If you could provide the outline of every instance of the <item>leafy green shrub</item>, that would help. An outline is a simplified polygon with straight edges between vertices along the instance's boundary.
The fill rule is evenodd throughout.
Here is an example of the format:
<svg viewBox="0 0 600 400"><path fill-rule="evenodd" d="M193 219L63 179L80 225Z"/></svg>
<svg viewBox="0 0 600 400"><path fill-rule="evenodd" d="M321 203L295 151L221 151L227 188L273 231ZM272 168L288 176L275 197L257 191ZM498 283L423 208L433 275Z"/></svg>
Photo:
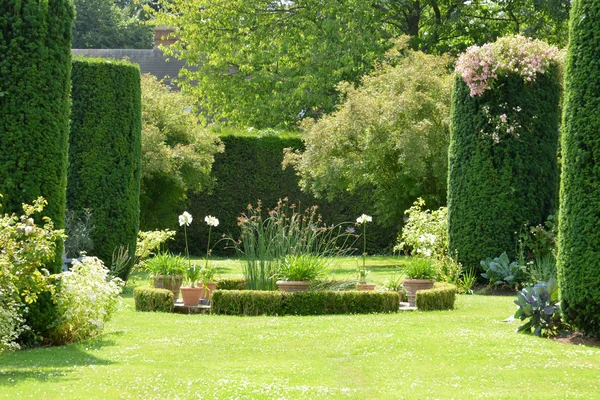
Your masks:
<svg viewBox="0 0 600 400"><path fill-rule="evenodd" d="M134 290L134 299L136 311L155 312L172 312L174 305L174 297L173 292L167 289L161 289L150 287L136 287Z"/></svg>
<svg viewBox="0 0 600 400"><path fill-rule="evenodd" d="M435 283L434 288L426 290L419 290L416 294L415 304L420 311L445 310L453 309L456 297L457 289L454 285L446 283Z"/></svg>
<svg viewBox="0 0 600 400"><path fill-rule="evenodd" d="M217 135L202 127L197 114L188 110L197 102L179 91L172 91L150 74L144 74L141 79L142 97L142 161L140 207L140 228L146 230L171 227L178 214L178 207L181 201L186 199L186 192L195 193L212 188L213 179L210 175L215 153L222 151L222 146Z"/></svg>
<svg viewBox="0 0 600 400"><path fill-rule="evenodd" d="M69 125L69 80L71 68L71 28L74 16L72 0L23 1L19 0L3 0L0 4L0 110L0 192L7 196L4 202L4 213L20 212L23 204L42 196L50 203L36 220L41 223L41 215L50 217L58 229L63 228L65 212L65 190L67 182L67 165ZM47 267L54 273L61 271L62 239L56 246L57 255Z"/></svg>
<svg viewBox="0 0 600 400"><path fill-rule="evenodd" d="M56 343L62 344L80 341L97 335L102 332L105 323L109 320L116 310L120 300L119 296L123 282L118 278L112 278L108 270L97 257L83 257L82 261L73 261L71 269L57 276L56 292L53 297L53 301L56 305L58 318L53 325L50 337Z"/></svg>
<svg viewBox="0 0 600 400"><path fill-rule="evenodd" d="M556 336L560 329L564 327L560 313L560 303L558 300L559 294L557 282L553 279L546 282L541 282L531 287L525 287L517 294L517 298L514 302L518 307L514 317L527 322L517 329L518 332L533 334L537 336Z"/></svg>
<svg viewBox="0 0 600 400"><path fill-rule="evenodd" d="M517 260L511 263L507 253L502 253L501 256L493 259L489 258L480 262L485 272L480 275L489 281L490 285L503 286L507 286L516 290L527 278L526 267L522 265L521 266Z"/></svg>
<svg viewBox="0 0 600 400"><path fill-rule="evenodd" d="M598 215L600 194L600 183L598 167L600 120L599 94L597 89L600 84L600 72L598 65L600 42L600 10L597 2L586 0L572 1L570 29L565 72L565 93L561 143L562 165L557 264L562 310L566 321L588 335L600 337L600 269L598 265L598 250L600 246L600 228Z"/></svg>
<svg viewBox="0 0 600 400"><path fill-rule="evenodd" d="M114 250L122 245L128 248L131 259L135 256L136 240L139 226L141 157L141 103L139 66L127 62L96 59L77 58L73 60L72 79L72 104L67 195L68 209L78 214L89 208L93 214L94 231L90 234L95 246L94 252L106 265L110 265ZM126 281L132 264L122 271L121 278Z"/></svg>
<svg viewBox="0 0 600 400"><path fill-rule="evenodd" d="M436 258L441 258L448 255L448 225L447 208L443 207L432 211L428 209L424 210L425 202L422 198L418 198L409 209L403 213L409 218L402 230L402 234L398 238L399 243L395 246L394 250L403 251L407 254L415 256L422 256Z"/></svg>
<svg viewBox="0 0 600 400"><path fill-rule="evenodd" d="M169 253L161 253L149 259L145 263L145 269L154 277L161 275L166 276L184 275L187 263L185 258Z"/></svg>
<svg viewBox="0 0 600 400"><path fill-rule="evenodd" d="M417 258L410 260L408 265L403 272L407 279L415 279L432 280L436 278L436 270L431 260L426 258Z"/></svg>
<svg viewBox="0 0 600 400"><path fill-rule="evenodd" d="M216 290L245 290L245 282L246 282L244 278L224 278L216 281Z"/></svg>
<svg viewBox="0 0 600 400"><path fill-rule="evenodd" d="M213 292L212 307L212 312L216 314L239 315L310 315L343 314L386 313L398 311L399 301L398 293L392 292L328 291L296 292L292 293L275 291L218 291Z"/></svg>
<svg viewBox="0 0 600 400"><path fill-rule="evenodd" d="M540 257L535 255L534 260L529 262L528 265L529 281L534 284L541 282L547 282L551 279L557 279L556 256L552 253L548 253Z"/></svg>
<svg viewBox="0 0 600 400"><path fill-rule="evenodd" d="M448 216L450 254L458 253L458 259L466 268L478 268L481 260L510 249L508 256L515 258L518 232L524 223L537 225L557 209L558 187L557 155L559 110L561 91L561 76L557 49L538 41L533 41L520 36L510 36L481 47L470 48L457 63L457 75L455 81L452 100L449 158Z"/></svg>
<svg viewBox="0 0 600 400"><path fill-rule="evenodd" d="M46 204L45 200L40 197L31 205L23 204L21 215L6 213L0 216L0 306L0 321L3 325L0 329L0 351L7 348L18 348L15 338L19 335L19 343L29 345L40 343L47 335L49 322L53 322L54 308L50 298L51 285L48 279L48 272L44 267L56 258L56 242L64 238L62 231L54 230L54 226L49 217L43 217L44 226L37 225L33 218L35 214L41 214ZM26 326L22 323L24 315Z"/></svg>
<svg viewBox="0 0 600 400"><path fill-rule="evenodd" d="M299 179L292 169L282 170L281 165L284 148L303 149L301 137L291 135L267 136L253 136L239 132L235 134L223 134L221 139L225 146L225 152L216 154L212 170L216 183L211 193L188 193L189 204L184 208L193 215L217 215L221 224L213 229L214 237L236 234L240 230L237 224L240 214L247 211L247 206L260 199L265 207L274 208L280 198L289 198L289 204L296 204L298 209L302 210L311 205L317 205L319 213L328 224L336 224L352 220L358 215L365 213L372 215L375 210L372 200L372 188L367 187L352 194L343 196L332 201L325 199L319 199L301 190L298 184ZM384 226L377 219L369 228L368 247L371 254L380 254L391 250L391 245L397 234L397 226ZM192 224L187 229L190 254L200 255L206 252L209 226L202 224ZM213 253L217 255L233 255L234 250L222 243L214 248ZM181 251L185 248L183 227L179 227L176 245L170 248ZM175 228L171 224L159 228Z"/></svg>

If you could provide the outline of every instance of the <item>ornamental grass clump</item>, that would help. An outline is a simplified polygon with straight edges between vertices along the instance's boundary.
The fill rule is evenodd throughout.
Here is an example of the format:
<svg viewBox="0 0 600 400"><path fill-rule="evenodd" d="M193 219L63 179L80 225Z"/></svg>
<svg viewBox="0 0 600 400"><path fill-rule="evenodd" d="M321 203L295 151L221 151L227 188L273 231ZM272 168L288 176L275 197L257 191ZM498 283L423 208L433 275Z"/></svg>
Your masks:
<svg viewBox="0 0 600 400"><path fill-rule="evenodd" d="M289 205L287 198L278 202L276 207L264 214L260 200L256 207L248 205L247 212L238 217L238 225L241 231L240 239L236 241L230 238L235 248L244 261L244 276L246 280L246 290L275 290L279 268L287 257L298 257L304 255L310 255L311 265L319 265L313 261L318 258L327 264L329 258L346 255L357 237L351 233L345 231L344 224L329 226L325 225L316 211L318 207L314 206L301 213L297 212L295 204Z"/></svg>

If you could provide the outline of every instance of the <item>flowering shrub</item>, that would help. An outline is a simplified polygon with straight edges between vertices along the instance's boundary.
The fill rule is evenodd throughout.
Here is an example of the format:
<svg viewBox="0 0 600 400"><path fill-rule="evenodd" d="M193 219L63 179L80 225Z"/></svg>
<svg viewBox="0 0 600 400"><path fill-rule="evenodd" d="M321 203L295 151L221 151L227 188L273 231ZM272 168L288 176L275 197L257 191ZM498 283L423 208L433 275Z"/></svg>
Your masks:
<svg viewBox="0 0 600 400"><path fill-rule="evenodd" d="M447 207L442 207L437 210L423 210L426 201L419 197L405 213L408 217L408 221L404 227L400 239L400 243L394 247L396 251L401 250L412 255L421 255L426 257L441 258L445 257L448 252L448 238Z"/></svg>
<svg viewBox="0 0 600 400"><path fill-rule="evenodd" d="M71 270L58 275L58 283L55 295L53 299L60 317L52 333L52 339L58 343L66 343L78 341L97 335L103 330L105 322L107 322L117 308L122 282L120 278L111 278L108 270L97 257L84 257L81 262L74 260Z"/></svg>
<svg viewBox="0 0 600 400"><path fill-rule="evenodd" d="M55 256L56 241L65 236L61 230L55 230L52 221L44 216L44 226L37 225L31 215L42 211L47 202L41 196L31 205L23 205L24 214L19 217L15 214L6 214L0 217L0 351L18 348L15 339L28 328L24 323L23 316L27 310L26 305L35 302L42 291L51 290L47 280L48 272L43 268L45 264L53 260Z"/></svg>
<svg viewBox="0 0 600 400"><path fill-rule="evenodd" d="M538 73L543 74L552 62L559 60L559 52L557 48L539 40L534 40L519 35L514 36L506 36L493 43L489 43L482 46L470 46L460 57L456 65L456 70L462 77L470 89L470 93L472 97L480 95L487 90L493 87L494 81L499 75L516 74L520 75L525 82L534 82Z"/></svg>

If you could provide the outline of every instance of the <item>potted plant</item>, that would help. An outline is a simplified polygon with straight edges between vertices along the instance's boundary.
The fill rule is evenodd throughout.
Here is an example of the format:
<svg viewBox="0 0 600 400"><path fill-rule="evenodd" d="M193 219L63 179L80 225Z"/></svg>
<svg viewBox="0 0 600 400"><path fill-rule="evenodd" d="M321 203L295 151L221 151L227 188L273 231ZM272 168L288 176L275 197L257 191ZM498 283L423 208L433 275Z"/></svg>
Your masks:
<svg viewBox="0 0 600 400"><path fill-rule="evenodd" d="M367 275L371 272L366 269L366 258L367 254L366 247L366 226L367 222L372 222L372 217L363 213L361 216L356 219L356 225L363 225L363 247L362 262L362 266L359 265L358 272L358 279L357 290L366 291L374 291L375 287L375 284L367 284L366 279Z"/></svg>
<svg viewBox="0 0 600 400"><path fill-rule="evenodd" d="M405 276L403 283L403 285L407 295L409 306L414 308L415 304L415 300L417 291L431 289L435 283L436 271L434 265L430 260L423 258L417 258L411 262L404 272Z"/></svg>
<svg viewBox="0 0 600 400"><path fill-rule="evenodd" d="M177 301L185 270L185 259L179 256L176 256L169 253L160 253L145 262L145 268L151 273L155 288L164 288L172 291L174 295L175 301Z"/></svg>
<svg viewBox="0 0 600 400"><path fill-rule="evenodd" d="M210 300L212 292L216 289L216 283L214 280L216 273L216 268L212 265L206 264L201 270L201 275L203 290L202 298L205 299Z"/></svg>
<svg viewBox="0 0 600 400"><path fill-rule="evenodd" d="M290 255L285 257L279 264L277 276L278 279L276 283L280 291L293 292L308 291L311 282L321 277L325 271L326 263L326 259L318 255L308 254L301 254L299 255Z"/></svg>
<svg viewBox="0 0 600 400"><path fill-rule="evenodd" d="M186 270L184 276L185 282L189 284L189 287L181 287L181 293L184 306L197 306L199 303L201 297L203 297L204 291L204 285L196 286L196 285L202 278L202 268L194 264L190 264Z"/></svg>

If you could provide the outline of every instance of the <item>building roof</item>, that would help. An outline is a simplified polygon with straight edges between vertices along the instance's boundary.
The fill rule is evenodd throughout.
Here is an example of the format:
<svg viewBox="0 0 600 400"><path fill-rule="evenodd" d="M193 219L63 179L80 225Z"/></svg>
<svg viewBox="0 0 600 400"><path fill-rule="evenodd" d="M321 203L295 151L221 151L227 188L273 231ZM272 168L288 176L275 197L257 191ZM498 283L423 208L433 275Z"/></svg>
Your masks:
<svg viewBox="0 0 600 400"><path fill-rule="evenodd" d="M177 89L173 79L178 77L180 71L187 63L169 56L168 60L158 47L153 49L73 49L71 54L97 58L108 58L120 60L126 60L138 64L142 74L149 73L160 80L164 80L164 83L174 89Z"/></svg>

